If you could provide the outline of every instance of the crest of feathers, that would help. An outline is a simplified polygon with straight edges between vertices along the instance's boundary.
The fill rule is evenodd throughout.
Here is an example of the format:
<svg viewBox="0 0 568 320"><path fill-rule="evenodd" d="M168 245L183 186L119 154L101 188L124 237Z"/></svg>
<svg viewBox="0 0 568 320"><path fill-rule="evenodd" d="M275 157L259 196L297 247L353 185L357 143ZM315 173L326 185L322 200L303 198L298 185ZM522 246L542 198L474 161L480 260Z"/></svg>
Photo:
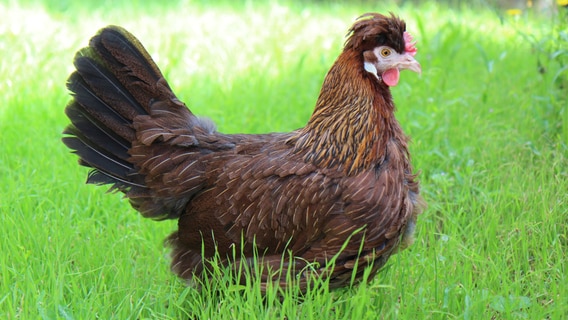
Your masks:
<svg viewBox="0 0 568 320"><path fill-rule="evenodd" d="M405 43L403 35L406 29L406 25L404 21L400 19L391 13L388 17L384 15L376 13L368 13L359 17L349 31L347 41L346 39L344 50L353 50L362 51L374 47L378 43L382 45L388 45L400 53L404 51L405 47Z"/></svg>

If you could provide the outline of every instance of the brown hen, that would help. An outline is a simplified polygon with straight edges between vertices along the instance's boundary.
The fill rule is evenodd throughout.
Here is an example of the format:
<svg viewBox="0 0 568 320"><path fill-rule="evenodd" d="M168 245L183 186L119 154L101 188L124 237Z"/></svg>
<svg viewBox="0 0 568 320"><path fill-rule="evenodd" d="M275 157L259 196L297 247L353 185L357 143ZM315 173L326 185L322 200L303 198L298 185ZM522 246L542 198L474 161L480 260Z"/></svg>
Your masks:
<svg viewBox="0 0 568 320"><path fill-rule="evenodd" d="M103 29L75 57L76 70L69 78L68 87L74 97L65 110L72 123L65 130L64 143L80 157L79 164L92 168L87 183L111 184L111 190L120 190L143 216L155 219L179 219L178 228L167 240L172 247L172 270L185 280L201 274L216 252L224 263L261 263L265 271L260 275L263 289L269 281L286 287L285 273L295 275L304 290L310 274L326 276L332 288L347 285L353 279L360 279L366 267L371 266L371 276L384 265L390 255L410 245L417 216L423 207L418 185L412 172L406 137L394 116L395 109L389 87L398 83L399 70L408 69L420 73L420 66L413 56L416 50L402 20L392 15L366 14L359 18L352 27L342 52L326 76L314 111L306 126L290 133L250 134L224 134L217 131L211 121L196 117L174 94L158 68L138 40L124 29L113 25Z"/></svg>

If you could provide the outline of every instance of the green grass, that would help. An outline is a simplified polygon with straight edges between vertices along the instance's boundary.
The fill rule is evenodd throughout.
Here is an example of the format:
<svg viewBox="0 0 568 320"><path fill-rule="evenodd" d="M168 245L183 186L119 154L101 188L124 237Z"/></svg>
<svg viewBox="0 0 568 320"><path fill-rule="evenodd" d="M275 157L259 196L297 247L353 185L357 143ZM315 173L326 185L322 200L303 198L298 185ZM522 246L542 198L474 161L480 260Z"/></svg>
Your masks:
<svg viewBox="0 0 568 320"><path fill-rule="evenodd" d="M0 246L0 319L131 319L230 318L253 319L420 319L559 319L568 316L567 254L568 248L568 123L566 93L554 85L554 64L546 74L537 73L537 58L523 34L545 35L551 23L528 18L515 21L491 11L455 11L431 4L422 6L314 4L279 3L234 5L228 2L212 7L184 0L167 6L137 1L130 5L113 2L52 2L46 1L0 2L0 12L7 12L0 27ZM169 259L161 241L176 227L174 221L158 222L142 219L119 194L105 194L105 188L84 185L86 170L76 165L76 159L59 140L67 122L63 110L69 98L64 83L72 68L72 57L102 25L119 23L136 34L161 66L175 91L197 114L210 116L224 133L286 131L303 126L312 111L323 77L339 53L347 27L362 12L392 10L403 17L417 40L423 76L403 72L400 85L392 90L398 107L397 117L412 140L411 151L430 208L419 218L417 241L412 248L394 257L371 283L330 292L323 287L308 293L302 303L292 292L281 302L272 292L264 302L254 282L243 287L232 284L229 274L219 270L202 291L187 287L169 271Z"/></svg>

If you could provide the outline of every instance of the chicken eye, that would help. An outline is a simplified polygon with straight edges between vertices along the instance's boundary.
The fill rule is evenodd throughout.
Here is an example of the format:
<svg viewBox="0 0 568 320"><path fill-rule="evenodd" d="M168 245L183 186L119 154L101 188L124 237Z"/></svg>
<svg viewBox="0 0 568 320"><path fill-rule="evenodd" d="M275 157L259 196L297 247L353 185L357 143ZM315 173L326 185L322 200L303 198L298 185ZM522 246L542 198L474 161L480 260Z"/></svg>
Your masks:
<svg viewBox="0 0 568 320"><path fill-rule="evenodd" d="M391 50L387 48L384 48L380 50L380 55L383 57L387 57L391 54Z"/></svg>

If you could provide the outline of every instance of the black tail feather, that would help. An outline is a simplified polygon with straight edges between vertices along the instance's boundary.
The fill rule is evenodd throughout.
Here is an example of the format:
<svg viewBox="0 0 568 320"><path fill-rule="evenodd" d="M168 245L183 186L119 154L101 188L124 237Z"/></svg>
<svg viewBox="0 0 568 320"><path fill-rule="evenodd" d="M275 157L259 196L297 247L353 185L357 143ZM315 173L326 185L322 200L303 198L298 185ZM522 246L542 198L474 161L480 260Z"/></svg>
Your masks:
<svg viewBox="0 0 568 320"><path fill-rule="evenodd" d="M127 65L131 69L137 74L146 74L155 79L159 79L163 77L159 69L155 64L141 43L133 36L121 27L111 26L104 29L96 36L91 39L90 44L101 57L105 61L115 67L119 67Z"/></svg>
<svg viewBox="0 0 568 320"><path fill-rule="evenodd" d="M98 171L105 172L110 177L114 177L119 178L127 175L131 168L129 166L114 159L112 155L107 154L103 152L95 146L91 145L79 137L75 138L64 137L63 141L67 146L75 151L80 157L79 163L82 165L97 169L102 168ZM113 181L109 181L106 183L110 183Z"/></svg>
<svg viewBox="0 0 568 320"><path fill-rule="evenodd" d="M63 132L66 136L61 140L78 155L80 164L94 169L89 174L87 183L98 184L111 184L111 190L116 189L133 194L143 194L146 188L143 177L129 160L131 156L129 152L136 137L136 133L132 125L135 117L150 114L149 107L153 97L158 91L152 89L162 77L161 73L141 44L125 30L112 26L101 30L90 42L90 46L79 51L75 57L74 64L77 70L69 76L67 86L73 97L65 111L71 123Z"/></svg>
<svg viewBox="0 0 568 320"><path fill-rule="evenodd" d="M99 146L108 152L115 155L122 160L127 160L130 156L128 150L130 146L130 142L122 138L122 137L110 130L103 124L84 110L81 106L75 103L66 108L66 114L72 121L73 126L67 127L63 133L76 136L80 134L84 136L95 145Z"/></svg>
<svg viewBox="0 0 568 320"><path fill-rule="evenodd" d="M105 108L96 108L99 104L92 105L95 110L101 112L109 112L114 113L114 117L120 118L125 123L131 123L133 118L137 115L144 114L148 114L145 108L130 94L128 90L107 67L103 62L99 61L99 57L93 56L93 52L92 48L86 48L78 53L74 62L77 72L71 76L68 82L68 89L75 94L75 98L84 99L89 99L83 104L91 107L92 99L99 100L104 100ZM82 90L89 90L85 96L80 93L86 93Z"/></svg>
<svg viewBox="0 0 568 320"><path fill-rule="evenodd" d="M132 35L121 27L111 26L104 29L91 39L90 44L96 54L106 63L108 69L113 71L118 80L125 86L126 92L130 92L137 101L147 108L155 100L175 98L167 82L163 81L160 83L165 86L165 90L157 90L156 86L159 80L164 78L161 72L141 43ZM148 109L145 110L150 113Z"/></svg>
<svg viewBox="0 0 568 320"><path fill-rule="evenodd" d="M159 166L169 161L169 153L163 153L164 146L149 144L170 139L169 144L174 143L189 145L187 141L194 142L192 127L197 124L211 129L209 124L194 117L187 107L176 98L160 71L144 48L136 38L120 27L112 26L103 29L91 39L88 47L82 49L76 54L74 62L76 69L69 77L67 86L74 99L66 106L66 113L72 123L64 130L63 142L79 156L79 164L93 169L89 174L87 183L112 185L110 189L124 192L134 208L141 212L144 216L156 219L178 218L188 200L186 193L167 195L163 190L170 190L172 186L155 185L161 176L167 175L167 168ZM192 179L196 184L201 180ZM155 197L161 191L161 197Z"/></svg>

